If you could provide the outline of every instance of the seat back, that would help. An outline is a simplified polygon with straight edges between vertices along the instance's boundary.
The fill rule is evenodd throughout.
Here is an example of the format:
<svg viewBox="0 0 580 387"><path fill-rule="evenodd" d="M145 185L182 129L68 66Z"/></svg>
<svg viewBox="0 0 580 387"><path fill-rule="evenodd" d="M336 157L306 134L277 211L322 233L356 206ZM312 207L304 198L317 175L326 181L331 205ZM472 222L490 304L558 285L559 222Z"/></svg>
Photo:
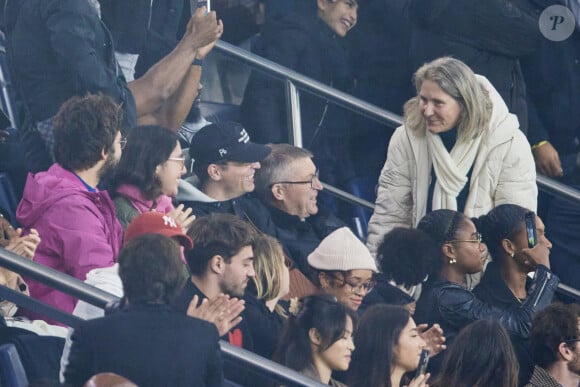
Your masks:
<svg viewBox="0 0 580 387"><path fill-rule="evenodd" d="M24 387L28 386L28 380L23 366L16 348L13 344L5 344L0 347L0 384L4 387Z"/></svg>
<svg viewBox="0 0 580 387"><path fill-rule="evenodd" d="M6 211L10 217L11 222L14 227L18 226L17 225L16 218L15 214L18 202L12 181L7 173L0 173L0 207Z"/></svg>

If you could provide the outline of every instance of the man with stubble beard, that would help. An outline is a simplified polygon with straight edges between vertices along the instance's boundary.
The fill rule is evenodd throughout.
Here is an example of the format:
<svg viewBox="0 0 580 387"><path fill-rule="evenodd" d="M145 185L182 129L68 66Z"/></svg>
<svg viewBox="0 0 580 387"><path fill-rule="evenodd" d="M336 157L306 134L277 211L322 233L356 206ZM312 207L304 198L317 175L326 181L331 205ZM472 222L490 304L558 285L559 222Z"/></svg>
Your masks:
<svg viewBox="0 0 580 387"><path fill-rule="evenodd" d="M122 228L116 217L115 208L107 192L99 190L99 183L114 170L120 158L125 141L121 136L122 109L108 95L90 95L73 97L62 105L54 120L55 138L54 156L56 162L47 171L29 175L27 180L22 199L17 210L17 220L26 229L36 228L42 240L36 252L35 261L48 266L82 280L86 280L86 273L94 268L113 266L122 242ZM35 298L71 314L77 299L34 281L29 281L30 295Z"/></svg>

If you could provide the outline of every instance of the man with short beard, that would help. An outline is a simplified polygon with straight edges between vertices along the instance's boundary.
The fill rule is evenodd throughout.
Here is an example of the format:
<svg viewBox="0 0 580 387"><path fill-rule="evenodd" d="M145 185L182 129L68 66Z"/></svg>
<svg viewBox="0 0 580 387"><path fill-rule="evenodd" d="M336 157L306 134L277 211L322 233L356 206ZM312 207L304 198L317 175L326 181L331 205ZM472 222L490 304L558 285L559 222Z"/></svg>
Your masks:
<svg viewBox="0 0 580 387"><path fill-rule="evenodd" d="M54 120L55 138L54 154L56 162L47 171L28 175L23 197L17 209L17 220L24 228L36 228L42 239L35 256L35 261L85 281L87 272L98 267L107 267L113 265L122 243L122 228L117 219L114 205L107 192L99 190L98 184L113 171L120 158L124 141L121 137L122 110L110 97L100 94L72 98L63 104ZM28 281L31 296L71 314L77 299L34 281Z"/></svg>
<svg viewBox="0 0 580 387"><path fill-rule="evenodd" d="M580 306L576 304L553 304L538 313L533 320L531 338L532 356L536 364L533 374L529 383L525 387L578 387L580 383Z"/></svg>

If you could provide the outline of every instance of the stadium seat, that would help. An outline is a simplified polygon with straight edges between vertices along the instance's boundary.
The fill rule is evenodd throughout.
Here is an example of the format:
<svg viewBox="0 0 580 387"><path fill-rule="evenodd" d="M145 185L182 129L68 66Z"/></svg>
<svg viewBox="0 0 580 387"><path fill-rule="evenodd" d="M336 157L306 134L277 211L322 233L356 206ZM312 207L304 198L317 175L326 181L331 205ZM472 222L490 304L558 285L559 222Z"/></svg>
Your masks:
<svg viewBox="0 0 580 387"><path fill-rule="evenodd" d="M14 227L16 227L16 218L15 214L17 205L18 203L14 188L12 181L9 176L5 173L0 173L0 206L7 212L10 217L11 222Z"/></svg>
<svg viewBox="0 0 580 387"><path fill-rule="evenodd" d="M28 380L23 366L17 351L13 344L7 344L0 346L0 384L4 387L24 387L28 386Z"/></svg>

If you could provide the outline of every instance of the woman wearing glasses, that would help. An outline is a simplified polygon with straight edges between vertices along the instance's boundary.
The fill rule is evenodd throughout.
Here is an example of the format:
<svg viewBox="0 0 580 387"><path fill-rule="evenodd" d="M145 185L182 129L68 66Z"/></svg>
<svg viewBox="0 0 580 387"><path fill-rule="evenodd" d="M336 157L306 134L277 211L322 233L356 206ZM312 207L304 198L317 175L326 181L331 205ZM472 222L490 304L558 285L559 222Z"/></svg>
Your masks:
<svg viewBox="0 0 580 387"><path fill-rule="evenodd" d="M323 292L336 297L341 303L355 311L358 310L364 298L375 286L374 274L378 271L375 262L368 250L360 240L346 227L342 227L329 234L308 257L308 264L317 271L317 284Z"/></svg>
<svg viewBox="0 0 580 387"><path fill-rule="evenodd" d="M111 188L109 192L113 193L114 201L118 218L125 230L130 222L140 214L149 211L157 211L163 213L171 213L171 217L177 221L186 231L188 227L194 219L190 209L183 210L183 206L173 207L172 198L177 195L178 183L181 176L186 173L181 147L177 136L168 129L158 126L139 126L131 130L126 140L126 146L116 169Z"/></svg>
<svg viewBox="0 0 580 387"><path fill-rule="evenodd" d="M528 289L527 297L516 306L505 309L494 306L479 299L467 289L465 279L467 274L473 274L483 270L485 247L473 222L466 216L456 211L442 209L431 212L421 219L417 227L430 236L439 249L440 257L432 265L420 266L426 269L422 277L428 276L417 303L416 311L414 316L418 323L439 323L445 333L448 347L462 328L472 322L482 319L490 319L499 321L512 336L527 338L530 332L532 318L535 312L546 306L551 302L559 280L549 269L549 247L542 238L534 248L522 248L518 250L518 255L527 262L530 268L535 268L535 275ZM443 356L436 356L430 363L433 372L437 371Z"/></svg>

